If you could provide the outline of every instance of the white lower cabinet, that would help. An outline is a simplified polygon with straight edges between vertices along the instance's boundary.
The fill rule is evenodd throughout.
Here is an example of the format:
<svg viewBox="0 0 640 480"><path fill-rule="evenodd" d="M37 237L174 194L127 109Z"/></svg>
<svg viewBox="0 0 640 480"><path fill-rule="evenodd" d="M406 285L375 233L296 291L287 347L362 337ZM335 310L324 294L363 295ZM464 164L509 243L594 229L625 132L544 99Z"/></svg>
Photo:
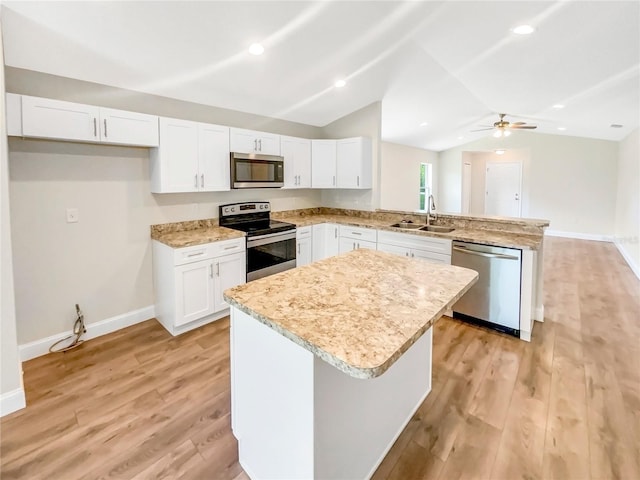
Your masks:
<svg viewBox="0 0 640 480"><path fill-rule="evenodd" d="M419 258L434 263L451 264L451 240L423 236L412 234L405 234L380 230L378 233L378 250L412 258Z"/></svg>
<svg viewBox="0 0 640 480"><path fill-rule="evenodd" d="M312 226L298 228L296 232L296 266L298 267L312 263L313 260L312 255Z"/></svg>
<svg viewBox="0 0 640 480"><path fill-rule="evenodd" d="M207 244L176 249L153 240L153 271L156 300L155 305L157 320L173 335L177 335L228 315L229 305L223 300L223 292L227 289L246 282L246 261L245 238L240 238Z"/></svg>

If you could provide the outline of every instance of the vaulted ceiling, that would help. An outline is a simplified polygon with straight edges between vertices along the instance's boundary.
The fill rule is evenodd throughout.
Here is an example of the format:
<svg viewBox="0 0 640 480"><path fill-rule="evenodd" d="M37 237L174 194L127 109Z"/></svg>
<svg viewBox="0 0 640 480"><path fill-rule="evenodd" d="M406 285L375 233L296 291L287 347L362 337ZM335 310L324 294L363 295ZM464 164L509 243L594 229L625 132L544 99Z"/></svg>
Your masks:
<svg viewBox="0 0 640 480"><path fill-rule="evenodd" d="M1 9L6 65L319 126L323 126L374 101L382 101L382 140L439 151L492 133L470 131L498 120L498 113L508 113L507 120L537 123L537 132L620 140L638 126L640 117L640 1L494 1L422 1L399 2L371 1L296 1L32 2L6 2ZM529 36L516 35L511 29L526 23L537 29ZM260 57L248 54L248 46L259 41L266 50ZM333 87L337 79L347 80L344 88Z"/></svg>

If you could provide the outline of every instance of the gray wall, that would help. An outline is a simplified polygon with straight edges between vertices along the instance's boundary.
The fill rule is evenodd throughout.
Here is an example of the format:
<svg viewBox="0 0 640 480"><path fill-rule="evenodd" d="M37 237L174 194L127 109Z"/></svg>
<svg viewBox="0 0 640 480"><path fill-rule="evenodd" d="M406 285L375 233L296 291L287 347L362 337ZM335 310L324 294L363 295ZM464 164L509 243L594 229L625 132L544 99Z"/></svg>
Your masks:
<svg viewBox="0 0 640 480"><path fill-rule="evenodd" d="M246 200L270 200L275 211L320 206L321 192L317 190L249 190L213 193L150 194L148 149L12 138L9 142L10 187L18 343L22 344L70 330L75 319L75 303L81 304L87 323L93 323L154 304L149 229L150 224L216 217L218 204ZM150 95L29 71L7 68L7 91L206 122L249 128L309 138L323 138L324 132L318 128ZM65 212L70 206L79 208L80 223L66 224Z"/></svg>

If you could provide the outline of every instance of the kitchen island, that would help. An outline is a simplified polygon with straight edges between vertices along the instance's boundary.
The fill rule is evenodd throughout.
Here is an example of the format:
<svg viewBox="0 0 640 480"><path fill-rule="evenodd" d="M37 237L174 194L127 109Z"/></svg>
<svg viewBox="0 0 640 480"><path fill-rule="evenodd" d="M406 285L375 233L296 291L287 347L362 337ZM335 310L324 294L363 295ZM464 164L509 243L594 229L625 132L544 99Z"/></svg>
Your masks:
<svg viewBox="0 0 640 480"><path fill-rule="evenodd" d="M225 299L231 306L231 353L232 429L238 441L240 463L252 479L275 478L367 478L371 476L411 417L431 390L431 364L432 324L477 281L477 272L459 267L431 264L382 252L360 249L233 288L225 292Z"/></svg>

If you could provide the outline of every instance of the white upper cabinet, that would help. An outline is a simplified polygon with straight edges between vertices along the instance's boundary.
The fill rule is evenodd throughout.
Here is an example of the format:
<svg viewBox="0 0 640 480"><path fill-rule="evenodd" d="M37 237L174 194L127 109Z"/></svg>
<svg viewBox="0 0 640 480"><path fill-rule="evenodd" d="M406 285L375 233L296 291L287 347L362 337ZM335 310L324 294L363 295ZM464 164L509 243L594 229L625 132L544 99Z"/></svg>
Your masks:
<svg viewBox="0 0 640 480"><path fill-rule="evenodd" d="M22 135L26 137L48 138L53 139L86 142L92 142L139 146L158 146L158 117L156 116L69 102L21 95Z"/></svg>
<svg viewBox="0 0 640 480"><path fill-rule="evenodd" d="M337 188L358 189L368 189L372 188L372 151L370 138L365 137L346 138L337 141Z"/></svg>
<svg viewBox="0 0 640 480"><path fill-rule="evenodd" d="M236 128L230 128L230 146L232 152L245 153L253 153L269 155L280 155L280 136L276 134Z"/></svg>
<svg viewBox="0 0 640 480"><path fill-rule="evenodd" d="M311 140L312 152L312 188L336 188L336 140Z"/></svg>
<svg viewBox="0 0 640 480"><path fill-rule="evenodd" d="M285 136L281 136L281 154L284 159L284 188L311 188L311 140L301 138Z"/></svg>
<svg viewBox="0 0 640 480"><path fill-rule="evenodd" d="M151 169L151 192L156 193L196 192L229 190L229 131L228 127L169 118L160 118L160 146L150 151Z"/></svg>

